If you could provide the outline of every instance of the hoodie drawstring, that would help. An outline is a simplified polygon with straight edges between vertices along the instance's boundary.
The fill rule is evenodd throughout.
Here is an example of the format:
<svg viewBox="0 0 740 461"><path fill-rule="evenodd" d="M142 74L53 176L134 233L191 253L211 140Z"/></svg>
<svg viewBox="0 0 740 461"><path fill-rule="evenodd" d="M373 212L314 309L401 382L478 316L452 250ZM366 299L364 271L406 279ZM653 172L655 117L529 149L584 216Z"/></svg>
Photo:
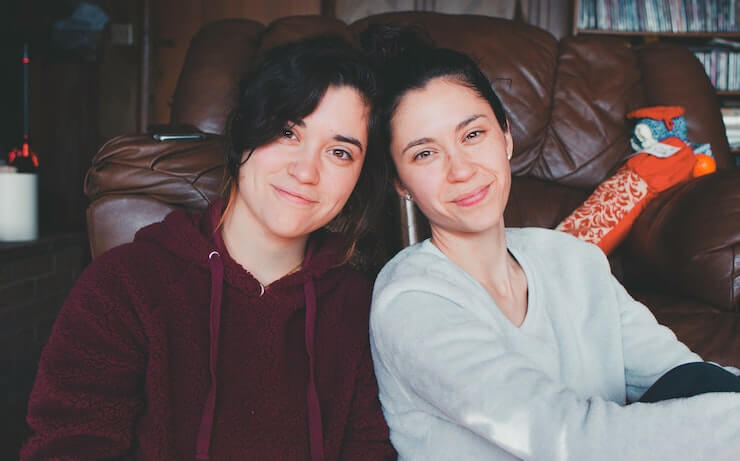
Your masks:
<svg viewBox="0 0 740 461"><path fill-rule="evenodd" d="M314 359L314 343L316 316L316 300L314 284L312 277L307 277L304 286L304 292L306 304L305 325L305 343L309 361L309 378L306 395L307 397L307 405L310 449L312 461L323 461L324 457L323 448L323 436L321 412L315 380Z"/></svg>
<svg viewBox="0 0 740 461"><path fill-rule="evenodd" d="M209 255L209 263L211 276L209 364L210 380L210 385L201 416L201 420L196 442L196 459L200 461L208 461L215 411L217 384L217 375L216 375L223 282L223 265L219 251L212 251ZM314 361L314 343L317 306L314 283L311 277L307 276L304 282L304 294L306 306L305 321L305 342L309 363L309 378L306 391L310 452L312 461L324 461L322 417L315 380ZM306 257L307 262L314 249L310 245Z"/></svg>
<svg viewBox="0 0 740 461"><path fill-rule="evenodd" d="M209 331L210 335L209 357L210 385L202 413L200 426L198 432L196 446L196 459L203 461L209 460L209 450L214 420L217 384L217 377L216 373L218 352L218 344L223 284L223 265L218 251L212 251L209 255L209 263L211 274L210 325Z"/></svg>

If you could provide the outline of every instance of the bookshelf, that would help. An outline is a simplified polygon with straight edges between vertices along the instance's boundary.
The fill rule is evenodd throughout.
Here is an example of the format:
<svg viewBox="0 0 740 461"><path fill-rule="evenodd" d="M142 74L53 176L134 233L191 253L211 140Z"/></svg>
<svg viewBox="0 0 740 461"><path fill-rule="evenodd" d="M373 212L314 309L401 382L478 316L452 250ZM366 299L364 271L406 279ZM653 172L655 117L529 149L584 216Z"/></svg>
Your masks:
<svg viewBox="0 0 740 461"><path fill-rule="evenodd" d="M692 50L702 64L721 98L740 96L740 0L574 0L573 35L586 34L621 36L634 43L655 40L669 40L683 44Z"/></svg>
<svg viewBox="0 0 740 461"><path fill-rule="evenodd" d="M606 35L622 37L628 44L633 45L658 40L668 40L682 44L690 49L701 63L714 87L723 107L734 107L740 113L740 0L574 0L573 17L573 35ZM740 142L731 142L731 151L735 157L735 163L740 167Z"/></svg>
<svg viewBox="0 0 740 461"><path fill-rule="evenodd" d="M680 35L685 36L737 36L740 29L738 22L738 0L575 0L573 28L574 34L587 32L617 34L632 33L638 35L654 34L670 36Z"/></svg>

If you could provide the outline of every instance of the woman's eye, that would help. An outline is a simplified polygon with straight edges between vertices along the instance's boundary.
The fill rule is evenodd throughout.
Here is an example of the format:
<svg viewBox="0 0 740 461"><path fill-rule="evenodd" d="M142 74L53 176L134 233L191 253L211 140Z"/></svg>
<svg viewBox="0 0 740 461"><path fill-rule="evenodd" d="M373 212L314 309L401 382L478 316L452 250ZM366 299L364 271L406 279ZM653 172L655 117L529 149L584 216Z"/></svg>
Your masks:
<svg viewBox="0 0 740 461"><path fill-rule="evenodd" d="M422 151L414 155L413 160L422 160L430 156L431 155L431 151L425 150L426 151Z"/></svg>
<svg viewBox="0 0 740 461"><path fill-rule="evenodd" d="M342 160L351 160L352 158L351 154L347 151L343 149L331 149L331 154L335 157Z"/></svg>
<svg viewBox="0 0 740 461"><path fill-rule="evenodd" d="M483 130L476 130L467 134L465 138L467 140L476 138L483 134Z"/></svg>
<svg viewBox="0 0 740 461"><path fill-rule="evenodd" d="M292 129L288 128L284 128L282 131L282 136L285 138L291 139L295 139L297 137L296 136Z"/></svg>

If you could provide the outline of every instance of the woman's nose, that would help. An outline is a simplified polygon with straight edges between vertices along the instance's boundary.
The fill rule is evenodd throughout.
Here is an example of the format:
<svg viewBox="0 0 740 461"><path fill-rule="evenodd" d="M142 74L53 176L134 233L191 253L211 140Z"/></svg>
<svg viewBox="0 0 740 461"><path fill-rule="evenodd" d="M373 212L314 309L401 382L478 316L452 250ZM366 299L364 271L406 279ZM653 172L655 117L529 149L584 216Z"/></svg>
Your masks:
<svg viewBox="0 0 740 461"><path fill-rule="evenodd" d="M460 152L454 152L448 155L448 180L451 182L463 182L469 179L474 173L474 168L472 164L465 154Z"/></svg>
<svg viewBox="0 0 740 461"><path fill-rule="evenodd" d="M288 170L289 174L296 178L299 182L307 184L317 184L320 176L319 169L320 154L307 149L298 154L296 158L290 163Z"/></svg>

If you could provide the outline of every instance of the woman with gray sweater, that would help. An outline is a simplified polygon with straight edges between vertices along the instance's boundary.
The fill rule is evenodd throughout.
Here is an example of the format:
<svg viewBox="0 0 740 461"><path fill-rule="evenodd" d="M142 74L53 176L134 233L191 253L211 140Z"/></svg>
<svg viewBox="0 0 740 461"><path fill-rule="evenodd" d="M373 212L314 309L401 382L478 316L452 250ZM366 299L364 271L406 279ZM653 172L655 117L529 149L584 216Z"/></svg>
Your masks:
<svg viewBox="0 0 740 461"><path fill-rule="evenodd" d="M399 459L430 460L537 459L541 460L740 459L740 393L739 370L706 363L683 344L612 277L606 258L597 247L560 232L536 228L505 229L503 215L510 191L513 144L503 106L484 75L470 58L455 51L431 47L403 30L374 30L364 38L375 46L392 35L393 56L385 56L386 87L381 106L385 123L382 128L395 171L394 185L401 196L415 202L430 222L432 238L403 250L383 268L375 284L371 314L371 346L383 409Z"/></svg>

